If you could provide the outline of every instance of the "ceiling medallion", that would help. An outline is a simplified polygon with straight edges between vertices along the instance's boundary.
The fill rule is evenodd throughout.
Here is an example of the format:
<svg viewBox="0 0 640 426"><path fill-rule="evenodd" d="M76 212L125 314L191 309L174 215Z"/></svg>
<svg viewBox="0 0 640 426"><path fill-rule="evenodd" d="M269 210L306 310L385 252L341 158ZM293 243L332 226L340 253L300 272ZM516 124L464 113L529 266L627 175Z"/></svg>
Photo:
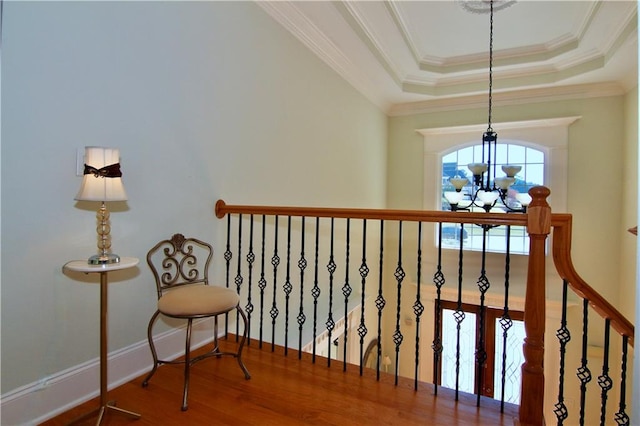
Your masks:
<svg viewBox="0 0 640 426"><path fill-rule="evenodd" d="M482 14L491 12L491 0L457 0L458 4L465 10L469 12L474 13ZM516 0L493 0L493 12L498 11L506 8L510 6L516 2Z"/></svg>

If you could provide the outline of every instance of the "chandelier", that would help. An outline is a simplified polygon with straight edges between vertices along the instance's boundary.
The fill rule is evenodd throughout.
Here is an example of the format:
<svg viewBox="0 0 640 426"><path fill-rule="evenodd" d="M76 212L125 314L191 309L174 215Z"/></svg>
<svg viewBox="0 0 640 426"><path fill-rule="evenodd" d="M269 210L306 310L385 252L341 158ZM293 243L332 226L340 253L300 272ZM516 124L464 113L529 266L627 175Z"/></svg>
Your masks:
<svg viewBox="0 0 640 426"><path fill-rule="evenodd" d="M487 213L495 207L507 212L525 212L532 198L526 193L510 193L510 188L516 181L516 176L521 170L523 166L506 164L500 167L506 176L496 176L496 168L497 134L492 127L493 54L493 26L494 0L482 0L480 1L460 1L464 9L476 13L481 13L488 11L490 15L489 64L488 113L488 126L482 137L482 162L467 164L473 177L471 183L467 177L455 176L450 178L449 181L456 191L446 191L444 195L453 211L469 211L475 208L483 208ZM496 1L497 7L502 8L511 5L514 1Z"/></svg>

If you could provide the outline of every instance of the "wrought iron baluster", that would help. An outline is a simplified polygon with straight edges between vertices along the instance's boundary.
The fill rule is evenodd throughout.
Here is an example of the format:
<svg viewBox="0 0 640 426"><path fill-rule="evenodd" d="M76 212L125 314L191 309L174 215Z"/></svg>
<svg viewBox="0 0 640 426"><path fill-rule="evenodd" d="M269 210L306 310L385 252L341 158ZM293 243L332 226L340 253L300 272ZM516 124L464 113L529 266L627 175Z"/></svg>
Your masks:
<svg viewBox="0 0 640 426"><path fill-rule="evenodd" d="M232 259L232 255L230 242L231 228L231 215L227 215L227 230L226 249L224 254L224 258L226 263L225 274L225 285L228 289L230 286L230 263ZM225 337L229 336L228 335L228 313L225 313ZM216 325L217 328L217 322Z"/></svg>
<svg viewBox="0 0 640 426"><path fill-rule="evenodd" d="M277 306L276 296L277 292L277 272L280 261L278 254L278 220L279 218L276 214L275 218L274 231L274 252L271 261L273 268L273 292L272 305L270 311L270 315L272 319L272 326L271 349L273 353L275 350L275 341L276 319L278 317L279 313Z"/></svg>
<svg viewBox="0 0 640 426"><path fill-rule="evenodd" d="M560 343L560 355L559 378L559 388L558 401L554 406L554 413L558 420L558 425L562 425L568 416L568 411L564 401L564 384L565 364L566 346L571 337L567 325L567 302L568 284L567 280L563 280L563 298L562 303L561 326L557 331L556 336Z"/></svg>
<svg viewBox="0 0 640 426"><path fill-rule="evenodd" d="M505 403L507 356L507 350L508 332L511 328L513 324L509 311L509 297L510 275L510 259L511 227L510 225L506 227L506 242L505 265L504 305L503 314L500 319L499 322L503 332L503 342L501 376L501 412L504 413Z"/></svg>
<svg viewBox="0 0 640 426"><path fill-rule="evenodd" d="M380 236L379 259L379 273L378 294L376 298L375 304L378 311L377 336L377 343L378 341L377 350L376 375L378 381L380 378L380 364L382 357L381 345L382 337L382 312L386 304L383 294L383 268L384 240L384 220L380 220Z"/></svg>
<svg viewBox="0 0 640 426"><path fill-rule="evenodd" d="M334 260L334 219L332 216L331 220L330 243L330 257L327 265L327 269L329 273L329 294L328 307L329 311L327 320L325 324L328 334L327 345L328 343L328 350L327 363L329 367L331 364L331 345L333 344L332 335L335 325L333 317L333 287L334 275L336 268L336 264Z"/></svg>
<svg viewBox="0 0 640 426"><path fill-rule="evenodd" d="M486 248L489 230L492 229L488 226L483 226L483 239L481 261L481 273L478 279L477 284L480 294L479 329L479 337L477 341L476 355L477 375L477 386L476 405L480 407L480 401L484 391L484 370L487 358L486 345L486 314L485 297L486 293L490 287L490 283L486 275L486 260L487 248ZM463 231L461 228L460 233L460 240L463 241Z"/></svg>
<svg viewBox="0 0 640 426"><path fill-rule="evenodd" d="M291 261L290 263L291 247L291 216L288 216L287 225L287 242L286 265L286 277L285 282L283 286L283 290L285 295L285 324L284 331L285 329L284 351L286 357L288 354L288 339L289 317L289 311L290 295L292 291L292 286L290 278L290 269Z"/></svg>
<svg viewBox="0 0 640 426"><path fill-rule="evenodd" d="M302 216L301 229L301 247L300 258L298 262L298 267L300 271L300 289L299 312L297 317L297 321L299 328L299 341L298 358L301 359L302 355L303 326L306 320L306 317L304 311L304 275L307 265L307 261L305 258L305 237L306 233L305 220L305 216Z"/></svg>
<svg viewBox="0 0 640 426"><path fill-rule="evenodd" d="M624 335L622 338L622 348L621 371L620 396L619 411L615 415L615 420L617 424L623 426L627 426L630 424L630 420L629 416L625 413L626 403L626 382L627 366L628 344L628 336Z"/></svg>
<svg viewBox="0 0 640 426"><path fill-rule="evenodd" d="M456 357L455 370L456 374L455 381L455 400L459 401L459 377L460 371L461 325L465 318L465 314L462 308L462 296L463 274L463 238L459 238L458 261L458 282L457 305L454 314L454 319L456 322ZM461 223L461 236L463 233L464 225Z"/></svg>
<svg viewBox="0 0 640 426"><path fill-rule="evenodd" d="M592 377L591 371L588 367L588 321L589 303L587 299L583 299L583 322L582 345L581 365L577 370L577 376L581 383L580 388L580 401L579 422L580 426L584 426L585 418L586 400L587 384L591 381Z"/></svg>
<svg viewBox="0 0 640 426"><path fill-rule="evenodd" d="M260 306L259 329L259 347L262 348L263 342L264 309L265 295L265 291L267 284L265 277L265 252L266 230L266 216L262 214L262 224L261 247L261 268L260 277L258 285L260 290Z"/></svg>
<svg viewBox="0 0 640 426"><path fill-rule="evenodd" d="M418 222L418 230L417 239L418 243L417 252L417 286L416 299L413 305L413 311L415 315L416 321L415 351L414 390L418 390L419 353L420 351L420 341L419 337L420 323L421 316L424 311L424 307L421 301L421 273L422 251L422 222Z"/></svg>
<svg viewBox="0 0 640 426"><path fill-rule="evenodd" d="M236 275L234 279L234 282L236 286L236 292L240 295L241 287L243 282L242 271L242 214L238 214L238 240L237 263L237 268ZM236 329L235 336L236 342L239 341L239 335L240 315L238 310L236 310Z"/></svg>
<svg viewBox="0 0 640 426"><path fill-rule="evenodd" d="M321 291L318 285L319 265L319 226L320 218L316 217L315 236L314 271L314 285L312 289L312 296L314 300L313 327L312 357L312 362L315 363L316 357L316 339L317 331L318 309L318 299L321 293Z"/></svg>
<svg viewBox="0 0 640 426"><path fill-rule="evenodd" d="M402 234L403 228L403 222L399 220L398 241L398 260L396 269L394 273L397 283L397 295L396 318L396 327L393 335L393 339L395 346L395 384L398 385L399 367L399 353L403 338L400 328L401 308L401 291L404 278L406 274L402 266L402 248L403 238Z"/></svg>
<svg viewBox="0 0 640 426"><path fill-rule="evenodd" d="M363 224L362 231L363 235L362 246L363 247L361 264L359 271L361 278L361 291L360 314L360 322L357 330L360 338L359 344L360 352L360 375L363 375L364 340L364 339L368 331L365 324L365 308L366 280L369 270L366 259L367 235L367 220L363 218Z"/></svg>
<svg viewBox="0 0 640 426"><path fill-rule="evenodd" d="M604 338L602 374L598 378L598 383L601 389L601 409L600 424L604 426L606 422L606 408L608 396L608 392L613 386L612 380L608 374L609 372L609 357L610 335L610 319L605 319L605 334Z"/></svg>
<svg viewBox="0 0 640 426"><path fill-rule="evenodd" d="M347 218L345 260L345 282L342 288L342 293L344 297L344 328L343 351L343 371L346 371L347 361L348 331L348 315L349 311L348 306L349 297L352 291L349 281L349 272L350 250L350 218Z"/></svg>
<svg viewBox="0 0 640 426"><path fill-rule="evenodd" d="M435 334L432 346L433 351L434 377L434 394L438 395L438 385L441 379L441 357L443 349L442 341L441 310L441 291L442 287L445 283L445 277L442 271L442 221L438 225L438 243L437 247L438 253L438 257L437 268L433 278L433 282L436 287L435 314Z"/></svg>
<svg viewBox="0 0 640 426"><path fill-rule="evenodd" d="M254 307L252 300L253 274L253 265L255 261L255 256L253 244L254 234L254 215L250 214L250 219L249 246L249 250L246 257L248 268L248 283L247 287L248 291L247 298L247 304L244 306L247 313L247 345L250 345L251 341L251 324L252 314Z"/></svg>

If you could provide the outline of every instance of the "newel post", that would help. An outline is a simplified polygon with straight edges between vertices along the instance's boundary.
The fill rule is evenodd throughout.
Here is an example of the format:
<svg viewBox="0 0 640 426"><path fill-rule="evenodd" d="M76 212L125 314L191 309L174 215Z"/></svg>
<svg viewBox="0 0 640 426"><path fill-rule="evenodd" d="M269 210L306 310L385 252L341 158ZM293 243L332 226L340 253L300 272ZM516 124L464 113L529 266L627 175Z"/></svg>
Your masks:
<svg viewBox="0 0 640 426"><path fill-rule="evenodd" d="M519 425L544 425L544 371L543 367L544 349L545 307L545 242L550 231L551 223L551 210L546 200L550 193L549 188L539 186L529 189L532 201L528 209L528 222L527 229L530 239L530 244L524 317L525 336L523 348L525 362L522 366L521 399L519 413Z"/></svg>

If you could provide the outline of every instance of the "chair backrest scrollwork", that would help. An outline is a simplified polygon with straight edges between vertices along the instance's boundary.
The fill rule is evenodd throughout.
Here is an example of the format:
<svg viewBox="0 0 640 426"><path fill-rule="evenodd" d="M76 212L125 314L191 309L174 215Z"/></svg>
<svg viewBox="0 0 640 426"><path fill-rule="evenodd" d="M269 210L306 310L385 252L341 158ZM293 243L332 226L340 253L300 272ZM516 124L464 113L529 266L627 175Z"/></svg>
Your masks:
<svg viewBox="0 0 640 426"><path fill-rule="evenodd" d="M213 253L212 245L195 238L187 238L182 234L176 233L169 239L163 240L156 244L147 254L147 262L153 274L157 286L158 298L167 290L185 285L200 284L209 285L208 272Z"/></svg>

